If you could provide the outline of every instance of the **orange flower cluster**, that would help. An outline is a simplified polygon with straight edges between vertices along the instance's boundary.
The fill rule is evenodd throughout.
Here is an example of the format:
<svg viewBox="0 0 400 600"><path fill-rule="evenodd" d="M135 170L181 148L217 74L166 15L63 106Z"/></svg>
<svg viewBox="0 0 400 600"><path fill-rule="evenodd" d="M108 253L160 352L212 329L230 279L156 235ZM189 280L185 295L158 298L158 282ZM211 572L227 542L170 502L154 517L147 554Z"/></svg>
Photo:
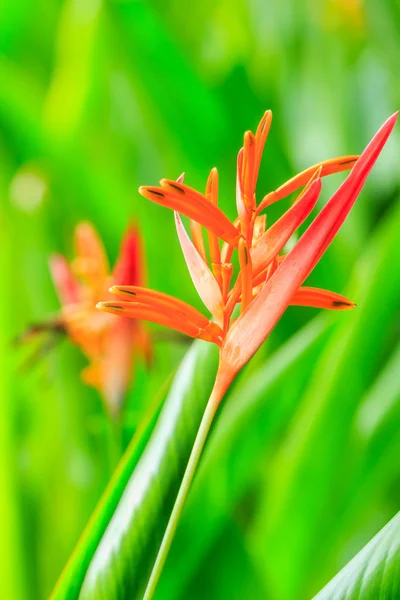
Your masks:
<svg viewBox="0 0 400 600"><path fill-rule="evenodd" d="M237 219L232 223L218 206L218 174L216 168L211 171L204 194L184 184L182 175L177 181L162 179L160 187L139 187L139 192L149 200L174 210L178 237L194 284L204 304L213 318L208 318L193 307L174 297L138 286L123 285L122 281L109 290L122 301L105 301L96 305L100 310L128 317L147 320L172 328L190 336L213 342L220 347L220 364L217 377L218 399L222 396L236 374L249 360L268 336L288 305L297 305L340 310L354 308L354 303L341 295L330 291L302 286L304 281L320 259L344 221L357 198L370 171L394 127L397 114L389 118L360 156L346 156L325 161L307 169L265 196L257 204L256 185L264 146L271 126L272 114L266 111L254 135L250 130L244 134L244 143L238 154L236 191ZM322 177L350 169L350 174L324 207L288 254L281 254L292 235L311 213L320 195ZM266 229L266 214L261 214L267 207L303 187L303 191L280 219ZM190 219L191 239L184 228L179 212ZM239 270L235 275L232 260L234 250L238 253ZM240 316L235 319L234 308L240 304ZM208 252L203 234L203 227L207 232Z"/></svg>
<svg viewBox="0 0 400 600"><path fill-rule="evenodd" d="M76 256L70 265L62 255L54 255L50 261L50 267L62 308L58 322L62 324L68 336L82 351L91 363L82 373L83 380L98 389L102 395L108 411L114 416L118 413L124 396L131 380L133 371L133 358L136 352L143 355L148 362L151 357L151 348L148 333L141 321L128 319L116 319L112 316L95 310L96 303L108 293L108 289L114 282L120 282L126 285L144 285L144 262L141 242L138 230L134 227L128 230L122 242L119 258L111 274L104 247L94 227L86 221L76 226L75 237Z"/></svg>

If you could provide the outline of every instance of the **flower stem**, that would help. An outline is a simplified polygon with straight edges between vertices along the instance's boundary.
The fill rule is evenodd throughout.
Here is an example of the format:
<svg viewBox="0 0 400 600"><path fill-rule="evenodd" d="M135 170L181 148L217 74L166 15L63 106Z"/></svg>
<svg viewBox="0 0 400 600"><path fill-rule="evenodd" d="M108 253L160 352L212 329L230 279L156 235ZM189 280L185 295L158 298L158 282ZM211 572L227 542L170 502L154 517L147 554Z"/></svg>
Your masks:
<svg viewBox="0 0 400 600"><path fill-rule="evenodd" d="M179 521L200 458L217 409L221 398L219 386L215 385L208 402L199 427L189 459L174 506L154 565L142 600L152 600L172 543Z"/></svg>

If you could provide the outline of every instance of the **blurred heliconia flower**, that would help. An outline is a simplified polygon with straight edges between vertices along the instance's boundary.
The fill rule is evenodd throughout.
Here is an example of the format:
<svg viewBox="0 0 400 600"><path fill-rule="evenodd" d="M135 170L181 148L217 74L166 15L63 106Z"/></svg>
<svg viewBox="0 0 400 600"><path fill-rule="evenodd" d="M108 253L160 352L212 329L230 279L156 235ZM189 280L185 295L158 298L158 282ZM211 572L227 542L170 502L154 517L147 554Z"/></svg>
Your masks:
<svg viewBox="0 0 400 600"><path fill-rule="evenodd" d="M337 310L351 309L356 305L341 294L302 285L334 238L357 198L369 173L395 125L397 113L387 120L360 156L346 156L325 161L308 168L256 202L256 186L263 149L270 129L272 114L266 111L254 135L251 131L245 133L243 146L239 152L237 162L236 198L238 218L232 223L218 206L218 174L215 168L211 171L204 194L184 184L182 175L177 181L163 179L160 187L140 187L139 192L147 199L174 210L178 236L194 285L212 318L207 317L183 301L159 292L135 285L126 285L121 281L110 289L121 301L105 301L97 305L100 310L135 319L144 319L172 328L190 336L213 342L220 347L220 362L213 394L214 400L218 403L235 376L260 347L289 305L309 306ZM312 212L320 195L322 177L349 169L350 173L288 254L281 254L289 239ZM296 200L283 216L267 228L265 214L260 214L269 206L303 187ZM190 219L191 239L184 228L179 212ZM239 270L235 274L232 262L233 251L238 253ZM203 234L203 227L207 232L208 252ZM237 319L234 310L240 304L240 315Z"/></svg>
<svg viewBox="0 0 400 600"><path fill-rule="evenodd" d="M148 333L142 322L136 319L117 319L113 316L98 312L95 308L97 302L106 295L111 284L122 281L124 286L145 285L144 260L139 230L135 227L130 227L126 233L121 245L119 257L111 274L104 247L96 231L90 222L81 222L76 228L74 237L76 256L70 264L62 255L54 255L50 261L51 272L61 305L61 315L59 320L71 341L79 347L91 363L82 373L83 380L88 384L98 389L110 414L117 415L131 380L133 371L134 356L141 353L148 363L151 358L151 347Z"/></svg>

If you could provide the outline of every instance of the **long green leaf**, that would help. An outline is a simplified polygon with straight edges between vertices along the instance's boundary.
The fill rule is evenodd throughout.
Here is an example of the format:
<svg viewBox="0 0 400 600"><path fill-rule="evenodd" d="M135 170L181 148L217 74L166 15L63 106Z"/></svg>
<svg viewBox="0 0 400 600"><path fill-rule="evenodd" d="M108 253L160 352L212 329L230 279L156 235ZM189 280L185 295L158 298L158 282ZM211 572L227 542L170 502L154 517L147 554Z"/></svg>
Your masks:
<svg viewBox="0 0 400 600"><path fill-rule="evenodd" d="M218 361L218 348L200 341L194 343L180 366L153 434L122 494L118 505L94 555L88 570L79 596L81 600L98 599L136 598L143 591L175 498L202 415L213 385Z"/></svg>
<svg viewBox="0 0 400 600"><path fill-rule="evenodd" d="M273 450L274 445L282 434L296 409L301 390L310 375L313 363L320 352L330 327L326 320L319 318L302 329L249 376L244 375L235 389L226 400L222 413L212 433L179 526L160 584L156 598L172 600L186 597L186 589L198 566L205 557L223 529L229 521L236 506L251 490L264 468L266 458Z"/></svg>
<svg viewBox="0 0 400 600"><path fill-rule="evenodd" d="M318 579L321 567L318 561L323 559L320 550L321 543L327 539L334 527L336 516L341 509L346 479L344 474L349 462L353 415L365 391L379 370L392 328L397 316L400 293L400 279L391 275L400 269L400 255L398 251L398 229L400 221L400 204L397 204L380 229L359 264L356 273L357 284L352 287L359 305L350 322L339 327L317 363L312 380L298 416L275 458L266 493L263 516L255 523L255 550L260 560L260 570L263 574L267 585L274 585L278 597L290 599L300 594L302 589ZM285 565L291 576L280 577ZM265 536L256 535L257 530L264 530ZM382 295L382 281L387 282ZM288 567L288 546L290 550L290 559Z"/></svg>
<svg viewBox="0 0 400 600"><path fill-rule="evenodd" d="M397 600L400 596L400 513L398 513L334 578L315 596L314 600Z"/></svg>
<svg viewBox="0 0 400 600"><path fill-rule="evenodd" d="M153 406L147 419L136 433L126 451L116 471L83 533L79 542L63 571L51 596L52 600L77 600L89 564L105 530L110 521L132 472L136 466L153 430L165 398L165 390Z"/></svg>
<svg viewBox="0 0 400 600"><path fill-rule="evenodd" d="M3 524L2 529L2 542L0 546L0 562L2 566L0 570L0 597L19 600L25 597L26 591L26 567L25 558L22 551L20 519L20 507L17 483L18 479L15 456L15 446L12 434L15 417L13 410L14 406L11 390L11 364L8 339L9 327L9 314L11 299L8 294L2 293L0 299L0 325L3 336L0 336L0 356L3 367L3 372L0 378L0 512ZM0 226L2 241L2 250L0 254L0 277L2 281L8 281L11 269L12 243L11 238L4 226L5 222L5 214L0 209ZM2 171L0 172L0 189L3 193Z"/></svg>
<svg viewBox="0 0 400 600"><path fill-rule="evenodd" d="M307 389L323 346L322 341L326 345L328 331L317 321L298 333L273 356L262 365L252 377L244 379L229 399L212 435L185 511L160 584L159 599L185 597L185 589L200 563L217 539L222 528L242 499L256 483L258 477L263 477L262 472L269 473L269 465L273 460L277 442L283 440L289 424L296 422L298 404L302 413L302 392ZM387 232L394 233L393 218L391 214L378 237L372 241L367 265L371 273L378 273L395 240ZM362 258L353 278L353 291L365 301L370 291L372 304L379 285L379 279L374 280L374 287L369 277L358 283L360 266L364 266L366 261ZM338 335L353 334L355 314L334 316L336 325L332 338L336 340ZM258 517L255 528L255 541L265 543L260 531L265 531L265 525ZM377 242L384 238L386 246L385 253L376 252ZM261 502L261 517L271 509L267 499ZM266 565L270 556L263 553L262 558ZM201 511L203 515L199 524L198 517ZM362 317L369 320L369 312ZM310 428L305 424L305 433Z"/></svg>

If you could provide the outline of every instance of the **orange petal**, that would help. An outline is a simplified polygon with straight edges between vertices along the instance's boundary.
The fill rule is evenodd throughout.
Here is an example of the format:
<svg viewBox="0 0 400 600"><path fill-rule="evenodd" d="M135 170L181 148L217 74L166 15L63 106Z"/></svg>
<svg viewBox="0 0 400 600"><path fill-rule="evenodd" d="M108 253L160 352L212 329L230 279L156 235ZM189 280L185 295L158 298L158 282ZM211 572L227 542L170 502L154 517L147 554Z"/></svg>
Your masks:
<svg viewBox="0 0 400 600"><path fill-rule="evenodd" d="M250 252L252 261L253 277L257 276L260 272L264 270L268 265L281 251L293 233L304 221L309 215L316 204L321 190L321 179L316 179L305 189L296 203L292 205L284 215L269 228L253 247ZM241 281L238 279L229 297L226 311L230 314L241 296Z"/></svg>
<svg viewBox="0 0 400 600"><path fill-rule="evenodd" d="M266 231L267 217L265 213L264 215L260 215L256 217L254 224L253 231L252 246L254 246Z"/></svg>
<svg viewBox="0 0 400 600"><path fill-rule="evenodd" d="M155 306L147 306L134 302L116 301L98 303L95 307L102 311L120 315L129 318L145 320L178 330L195 338L200 328L186 319L182 315L178 314L173 311L167 311Z"/></svg>
<svg viewBox="0 0 400 600"><path fill-rule="evenodd" d="M229 288L233 272L233 265L230 263L223 263L221 266L221 272L223 285L222 288L223 298L225 303L228 297L229 289Z"/></svg>
<svg viewBox="0 0 400 600"><path fill-rule="evenodd" d="M209 201L213 204L217 206L218 204L218 170L214 167L211 171L208 178L206 186L206 196Z"/></svg>
<svg viewBox="0 0 400 600"><path fill-rule="evenodd" d="M199 253L187 234L179 215L176 211L175 217L177 232L184 256L192 279L197 291L203 302L213 316L217 324L223 327L223 317L224 305L221 290L219 285L213 274Z"/></svg>
<svg viewBox="0 0 400 600"><path fill-rule="evenodd" d="M143 357L148 368L152 366L154 362L154 355L152 341L151 336L145 324L140 321L135 321L135 326L134 341L135 349L137 349Z"/></svg>
<svg viewBox="0 0 400 600"><path fill-rule="evenodd" d="M244 136L243 157L243 163L241 171L242 175L242 181L244 200L247 208L250 212L255 207L254 204L255 200L254 196L255 188L255 168L256 146L256 140L254 135L251 131L247 131Z"/></svg>
<svg viewBox="0 0 400 600"><path fill-rule="evenodd" d="M110 292L133 303L149 307L153 307L162 312L169 314L173 314L178 313L179 316L191 322L201 329L208 329L217 335L222 333L221 328L215 323L211 322L195 308L183 301L170 295L146 288L131 286L113 286L110 290Z"/></svg>
<svg viewBox="0 0 400 600"><path fill-rule="evenodd" d="M205 249L201 224L190 218L190 226L193 242L196 248L202 257L205 262L207 262L206 252ZM183 183L184 179L184 172L176 180L177 183Z"/></svg>
<svg viewBox="0 0 400 600"><path fill-rule="evenodd" d="M318 178L312 182L310 186L306 188L299 198L265 233L258 241L251 252L254 273L256 274L261 270L281 251L292 235L310 214L317 202L321 189L321 180Z"/></svg>
<svg viewBox="0 0 400 600"><path fill-rule="evenodd" d="M252 268L251 257L248 251L245 240L241 239L239 242L238 253L242 286L241 312L244 312L252 300L252 292L253 288L252 279Z"/></svg>
<svg viewBox="0 0 400 600"><path fill-rule="evenodd" d="M173 311L168 312L155 306L145 306L132 302L102 302L95 305L99 310L126 317L149 321L178 331L192 337L204 339L219 344L220 340L213 332L205 328L201 328L186 319L180 314Z"/></svg>
<svg viewBox="0 0 400 600"><path fill-rule="evenodd" d="M328 290L317 288L302 286L295 293L290 302L290 305L297 306L308 306L318 308L334 310L348 310L354 308L356 305L344 296Z"/></svg>
<svg viewBox="0 0 400 600"><path fill-rule="evenodd" d="M99 364L99 369L101 392L104 398L107 408L113 417L117 417L120 411L122 403L126 394L133 375L135 343L135 331L139 323L129 319L115 319L104 340L102 355Z"/></svg>
<svg viewBox="0 0 400 600"><path fill-rule="evenodd" d="M221 263L230 263L233 255L234 247L231 245L225 242L222 246L221 253ZM240 228L240 219L238 216L233 223L238 232Z"/></svg>
<svg viewBox="0 0 400 600"><path fill-rule="evenodd" d="M283 184L276 190L266 195L257 208L257 212L260 212L273 203L286 197L303 186L306 185L310 178L317 169L321 168L321 177L351 169L359 158L359 155L349 155L324 161L305 170Z"/></svg>
<svg viewBox="0 0 400 600"><path fill-rule="evenodd" d="M93 363L86 367L81 371L81 378L83 382L87 385L95 388L101 392L101 377L99 363Z"/></svg>
<svg viewBox="0 0 400 600"><path fill-rule="evenodd" d="M249 222L249 217L247 208L245 202L244 198L243 179L243 147L238 154L237 161L236 184L236 200L237 210L240 222L242 235L246 235L247 230Z"/></svg>
<svg viewBox="0 0 400 600"><path fill-rule="evenodd" d="M249 360L265 340L291 301L295 293L313 268L341 226L357 198L371 169L376 161L395 124L398 112L386 121L362 154L347 178L305 232L296 245L253 301L246 312L239 317L228 332L221 349L221 361L229 373L238 372Z"/></svg>
<svg viewBox="0 0 400 600"><path fill-rule="evenodd" d="M196 249L200 255L204 262L207 262L207 258L205 248L202 230L202 226L197 222L190 218L190 228L192 236L193 243Z"/></svg>
<svg viewBox="0 0 400 600"><path fill-rule="evenodd" d="M78 274L86 279L92 285L96 288L101 288L104 284L104 280L108 274L108 262L104 247L97 232L91 223L87 222L81 222L76 226L74 237L77 258L76 262Z"/></svg>
<svg viewBox="0 0 400 600"><path fill-rule="evenodd" d="M218 238L210 231L208 231L208 236L210 255L212 269L220 287L222 287L221 270L221 253ZM207 181L206 190L206 196L209 201L216 206L218 205L218 173L215 167L211 171Z"/></svg>
<svg viewBox="0 0 400 600"><path fill-rule="evenodd" d="M254 179L253 186L255 190L258 177L261 160L266 140L268 136L272 121L272 112L268 109L264 114L260 122L255 135L256 141L256 153L255 160Z"/></svg>
<svg viewBox="0 0 400 600"><path fill-rule="evenodd" d="M66 259L61 255L52 255L50 259L49 264L52 277L58 296L61 306L78 303L80 299L80 287L74 276L70 267Z"/></svg>
<svg viewBox="0 0 400 600"><path fill-rule="evenodd" d="M216 206L207 200L205 196L186 185L165 179L161 181L162 187L140 187L139 192L148 199L161 205L172 209L196 221L230 244L237 246L240 237L237 230L222 211Z"/></svg>

